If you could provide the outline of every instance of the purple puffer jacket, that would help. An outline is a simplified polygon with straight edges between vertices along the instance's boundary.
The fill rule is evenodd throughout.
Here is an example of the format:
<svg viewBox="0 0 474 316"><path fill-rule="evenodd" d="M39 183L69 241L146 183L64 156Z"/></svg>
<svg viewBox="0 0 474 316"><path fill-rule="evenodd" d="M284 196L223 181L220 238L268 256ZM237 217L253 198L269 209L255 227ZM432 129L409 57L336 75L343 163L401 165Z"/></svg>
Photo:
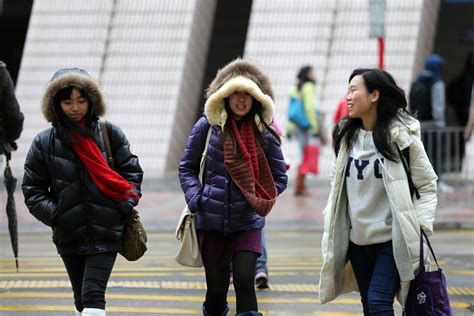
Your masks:
<svg viewBox="0 0 474 316"><path fill-rule="evenodd" d="M193 127L179 166L179 177L186 201L191 211L195 213L196 229L218 231L226 233L262 228L265 224L265 219L252 210L247 201L241 193L238 187L234 184L229 175L225 164L222 144L223 134L218 126L213 126L213 131L209 141L208 150L202 187L198 178L201 157L204 149L207 133L210 126L206 118L202 116ZM278 195L285 190L287 185L287 177L284 159L280 147L273 136L268 132L264 132L264 138L267 144L264 149L274 180Z"/></svg>

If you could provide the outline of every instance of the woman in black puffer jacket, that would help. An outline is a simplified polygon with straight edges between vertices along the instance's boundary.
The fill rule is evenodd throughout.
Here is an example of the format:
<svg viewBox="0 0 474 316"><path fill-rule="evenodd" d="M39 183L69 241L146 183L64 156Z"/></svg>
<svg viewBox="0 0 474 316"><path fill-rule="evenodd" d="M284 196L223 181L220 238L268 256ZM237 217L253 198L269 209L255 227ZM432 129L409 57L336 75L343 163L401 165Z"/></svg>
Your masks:
<svg viewBox="0 0 474 316"><path fill-rule="evenodd" d="M30 212L39 220L52 228L54 243L65 264L73 288L77 315L105 315L105 291L117 254L121 249L122 236L125 222L130 216L133 208L138 203L143 172L139 164L138 157L130 152L128 140L119 127L108 122L106 124L110 140L115 170L111 169L107 163L107 153L98 119L105 113L105 104L98 85L85 70L75 68L58 70L54 75L43 96L42 110L45 117L53 126L38 134L32 143L25 162L25 171L22 186L26 204Z"/></svg>

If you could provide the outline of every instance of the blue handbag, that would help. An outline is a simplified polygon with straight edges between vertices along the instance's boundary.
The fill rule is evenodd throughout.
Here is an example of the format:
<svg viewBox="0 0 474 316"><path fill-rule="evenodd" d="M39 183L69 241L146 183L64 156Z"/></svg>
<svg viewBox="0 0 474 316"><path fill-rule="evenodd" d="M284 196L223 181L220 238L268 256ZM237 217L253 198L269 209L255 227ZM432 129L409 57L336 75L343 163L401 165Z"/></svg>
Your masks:
<svg viewBox="0 0 474 316"><path fill-rule="evenodd" d="M304 104L302 100L292 96L290 99L288 110L288 119L293 123L303 130L308 130L311 128L311 124L306 116L305 111Z"/></svg>

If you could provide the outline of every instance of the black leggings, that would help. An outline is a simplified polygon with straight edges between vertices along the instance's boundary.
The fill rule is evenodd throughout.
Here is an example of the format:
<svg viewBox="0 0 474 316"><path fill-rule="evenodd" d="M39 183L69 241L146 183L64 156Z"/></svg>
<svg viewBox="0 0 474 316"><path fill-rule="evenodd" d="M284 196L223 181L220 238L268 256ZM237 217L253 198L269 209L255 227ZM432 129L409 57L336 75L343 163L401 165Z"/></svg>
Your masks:
<svg viewBox="0 0 474 316"><path fill-rule="evenodd" d="M245 251L238 251L233 254L232 262L233 276L233 283L236 295L237 314L250 311L258 311L258 308L254 282L256 262L258 254L253 252ZM205 303L207 312L213 315L220 315L227 308L227 294L229 286L230 272L230 267L214 268L205 267L206 278L207 286L206 299Z"/></svg>
<svg viewBox="0 0 474 316"><path fill-rule="evenodd" d="M77 310L81 312L85 308L90 308L105 309L105 292L109 278L117 256L117 252L109 252L90 255L61 255L63 261L67 270L74 294L74 303Z"/></svg>

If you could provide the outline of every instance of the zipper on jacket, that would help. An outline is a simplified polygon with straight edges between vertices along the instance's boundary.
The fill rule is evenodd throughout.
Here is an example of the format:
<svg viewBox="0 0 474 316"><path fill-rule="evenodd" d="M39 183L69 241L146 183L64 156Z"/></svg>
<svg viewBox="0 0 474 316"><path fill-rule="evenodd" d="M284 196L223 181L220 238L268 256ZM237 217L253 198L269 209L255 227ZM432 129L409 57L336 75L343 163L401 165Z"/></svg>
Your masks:
<svg viewBox="0 0 474 316"><path fill-rule="evenodd" d="M226 235L231 232L230 225L229 217L230 207L229 203L230 199L230 188L231 182L228 171L226 168L225 175L226 187L224 201L224 213L223 215L224 219L223 221L224 235Z"/></svg>
<svg viewBox="0 0 474 316"><path fill-rule="evenodd" d="M78 173L79 177L81 197L85 220L86 220L86 227L87 235L86 242L90 243L91 242L93 241L92 234L92 228L87 206L88 205L86 196L85 192L86 184L86 176L87 170L86 172L85 166L82 162L80 158L76 153L75 155L77 163L76 166L76 170Z"/></svg>

